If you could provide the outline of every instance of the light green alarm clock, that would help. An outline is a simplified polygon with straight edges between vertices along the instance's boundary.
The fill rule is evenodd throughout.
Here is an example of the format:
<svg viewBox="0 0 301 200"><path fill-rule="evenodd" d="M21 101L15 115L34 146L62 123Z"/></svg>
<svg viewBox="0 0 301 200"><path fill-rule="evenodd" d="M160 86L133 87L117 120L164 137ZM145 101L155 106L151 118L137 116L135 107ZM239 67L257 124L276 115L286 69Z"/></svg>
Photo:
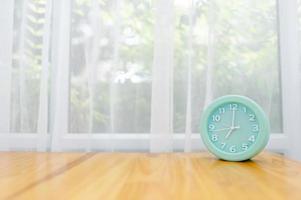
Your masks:
<svg viewBox="0 0 301 200"><path fill-rule="evenodd" d="M251 158L260 152L267 144L269 137L269 121L261 107L255 102L247 97L235 95L228 95L216 99L213 103L208 106L203 114L201 121L201 137L208 150L220 159L232 161L243 161Z"/></svg>

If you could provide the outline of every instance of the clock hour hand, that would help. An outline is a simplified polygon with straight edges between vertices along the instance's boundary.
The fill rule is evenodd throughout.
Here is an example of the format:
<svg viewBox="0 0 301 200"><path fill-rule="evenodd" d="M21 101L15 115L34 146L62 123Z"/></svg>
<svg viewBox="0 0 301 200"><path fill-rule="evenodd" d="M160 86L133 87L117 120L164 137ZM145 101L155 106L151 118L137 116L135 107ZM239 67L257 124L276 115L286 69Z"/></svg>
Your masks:
<svg viewBox="0 0 301 200"><path fill-rule="evenodd" d="M233 132L234 131L237 129L240 129L240 126L235 126L237 127L231 127L229 131L226 135L225 138L227 139Z"/></svg>
<svg viewBox="0 0 301 200"><path fill-rule="evenodd" d="M234 129L231 127L229 131L226 135L225 137L226 139L230 136Z"/></svg>

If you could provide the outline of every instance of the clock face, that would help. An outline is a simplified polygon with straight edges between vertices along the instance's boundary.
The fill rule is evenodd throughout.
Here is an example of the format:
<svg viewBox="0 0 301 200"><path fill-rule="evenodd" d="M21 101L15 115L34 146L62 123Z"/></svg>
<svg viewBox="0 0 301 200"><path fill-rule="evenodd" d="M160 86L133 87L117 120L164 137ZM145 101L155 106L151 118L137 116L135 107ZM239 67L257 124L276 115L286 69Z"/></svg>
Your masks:
<svg viewBox="0 0 301 200"><path fill-rule="evenodd" d="M259 131L260 127L256 116L254 112L247 106L243 104L234 102L230 102L221 105L215 108L209 117L207 129L212 143L216 148L222 151L229 153L237 153L247 151L255 142L258 136Z"/></svg>
<svg viewBox="0 0 301 200"><path fill-rule="evenodd" d="M246 97L234 95L228 95L220 98L213 102L206 110L202 118L201 124L202 128L201 133L202 139L209 150L218 157L227 160L237 161L249 159L261 151L266 146L269 136L269 124L268 120L260 106L250 99Z"/></svg>

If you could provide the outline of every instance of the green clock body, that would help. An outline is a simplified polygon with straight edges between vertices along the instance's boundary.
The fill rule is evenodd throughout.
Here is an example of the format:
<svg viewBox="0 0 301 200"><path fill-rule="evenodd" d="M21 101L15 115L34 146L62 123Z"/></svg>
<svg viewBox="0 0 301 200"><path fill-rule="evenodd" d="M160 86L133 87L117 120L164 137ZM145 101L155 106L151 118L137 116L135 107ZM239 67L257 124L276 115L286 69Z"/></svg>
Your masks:
<svg viewBox="0 0 301 200"><path fill-rule="evenodd" d="M269 138L270 128L268 119L261 107L255 102L249 98L237 95L228 95L216 99L213 103L208 106L202 116L200 130L202 139L208 150L220 159L232 161L241 161L250 159L264 149L267 144Z"/></svg>

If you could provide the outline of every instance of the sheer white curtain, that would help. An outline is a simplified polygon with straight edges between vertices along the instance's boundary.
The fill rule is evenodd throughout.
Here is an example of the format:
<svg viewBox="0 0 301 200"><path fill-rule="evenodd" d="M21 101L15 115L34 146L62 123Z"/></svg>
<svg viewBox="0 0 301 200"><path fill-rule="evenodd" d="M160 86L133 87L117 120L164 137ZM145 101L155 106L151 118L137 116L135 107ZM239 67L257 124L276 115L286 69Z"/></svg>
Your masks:
<svg viewBox="0 0 301 200"><path fill-rule="evenodd" d="M278 41L277 0L246 0L242 1L204 0L185 1L181 0L55 0L3 0L0 9L0 89L0 135L9 139L1 143L1 149L23 149L63 151L68 150L96 150L113 151L126 150L131 151L140 150L156 152L184 151L188 152L200 148L201 140L198 135L199 120L204 107L214 98L229 94L239 94L249 96L258 102L269 115L274 133L282 133L282 122Z"/></svg>

